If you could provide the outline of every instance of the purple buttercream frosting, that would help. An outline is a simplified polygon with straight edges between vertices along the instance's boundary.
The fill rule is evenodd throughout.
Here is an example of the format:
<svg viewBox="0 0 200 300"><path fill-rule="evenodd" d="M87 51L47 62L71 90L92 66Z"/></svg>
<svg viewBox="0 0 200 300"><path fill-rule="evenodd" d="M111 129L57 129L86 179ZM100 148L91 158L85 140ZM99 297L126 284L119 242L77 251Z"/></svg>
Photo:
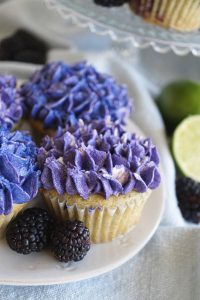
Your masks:
<svg viewBox="0 0 200 300"><path fill-rule="evenodd" d="M13 204L20 204L25 203L35 197L38 191L39 176L40 174L37 167L37 163L36 159L38 150L35 144L32 140L31 137L20 131L11 132L3 125L0 130L0 215L4 214L5 215L9 214L12 210Z"/></svg>
<svg viewBox="0 0 200 300"><path fill-rule="evenodd" d="M14 125L16 123L21 119L23 112L22 107L22 103L21 101L22 99L17 89L16 88L16 79L15 77L10 75L5 75L7 76L0 76L0 123L3 124L5 123L11 129Z"/></svg>
<svg viewBox="0 0 200 300"><path fill-rule="evenodd" d="M61 195L66 192L71 195L79 194L82 198L87 199L90 194L98 194L102 195L107 199L112 195L126 194L134 190L141 193L145 192L149 189L154 189L158 187L161 179L158 169L159 159L156 147L154 146L149 138L140 139L134 134L125 132L119 123L107 121L95 121L88 125L86 125L81 121L73 127L68 127L64 130L60 129L55 137L51 138L47 136L43 139L42 147L38 151L38 165L42 172L41 177L42 185L44 189L55 189Z"/></svg>
<svg viewBox="0 0 200 300"><path fill-rule="evenodd" d="M114 79L106 74L100 73L92 66L84 62L68 65L63 62L53 62L46 65L40 70L35 72L31 78L21 88L21 94L24 99L24 110L33 118L37 120L42 120L45 128L50 128L57 129L59 126L64 127L67 125L75 125L80 118L86 122L93 120L98 120L103 119L110 114L112 121L118 120L123 123L125 119L130 112L131 108L129 101L126 87L118 85Z"/></svg>

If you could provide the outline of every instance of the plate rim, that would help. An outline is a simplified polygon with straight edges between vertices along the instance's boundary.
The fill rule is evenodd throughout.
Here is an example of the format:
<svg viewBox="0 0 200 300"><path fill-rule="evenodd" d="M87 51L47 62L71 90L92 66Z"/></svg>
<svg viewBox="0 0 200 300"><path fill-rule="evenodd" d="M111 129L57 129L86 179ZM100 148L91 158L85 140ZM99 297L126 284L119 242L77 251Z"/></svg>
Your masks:
<svg viewBox="0 0 200 300"><path fill-rule="evenodd" d="M116 269L123 265L123 264L127 262L136 255L147 245L154 235L161 221L164 212L165 206L165 189L163 184L161 184L157 190L161 190L162 195L162 199L160 209L159 215L150 232L148 235L133 251L117 260L117 263L116 261L111 263L106 266L101 267L84 273L81 277L80 274L73 275L73 277L71 278L64 278L64 275L57 279L49 280L45 282L46 281L39 280L37 279L33 281L27 280L21 281L23 280L12 280L14 279L8 280L9 279L1 280L0 278L0 284L3 285L29 286L40 286L55 285L79 282L80 281L97 277L107 273ZM164 180L164 176L162 170L161 172L162 180ZM94 246L98 247L98 243ZM131 231L136 229L133 228ZM152 193L152 194L156 191L153 191Z"/></svg>

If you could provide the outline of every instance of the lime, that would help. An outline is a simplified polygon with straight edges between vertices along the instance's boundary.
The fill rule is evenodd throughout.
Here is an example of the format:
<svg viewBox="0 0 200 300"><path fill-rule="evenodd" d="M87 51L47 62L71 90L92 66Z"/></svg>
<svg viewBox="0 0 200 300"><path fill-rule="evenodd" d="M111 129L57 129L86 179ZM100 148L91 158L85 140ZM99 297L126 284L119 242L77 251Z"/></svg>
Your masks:
<svg viewBox="0 0 200 300"><path fill-rule="evenodd" d="M167 127L169 132L173 131L178 124L185 118L190 115L200 114L200 84L192 81L180 80L182 81L176 81L166 86L162 91L157 100L157 103Z"/></svg>
<svg viewBox="0 0 200 300"><path fill-rule="evenodd" d="M172 148L175 160L179 168L184 175L193 179L200 182L200 115L196 116L191 116L183 120L176 129L173 136L172 144Z"/></svg>

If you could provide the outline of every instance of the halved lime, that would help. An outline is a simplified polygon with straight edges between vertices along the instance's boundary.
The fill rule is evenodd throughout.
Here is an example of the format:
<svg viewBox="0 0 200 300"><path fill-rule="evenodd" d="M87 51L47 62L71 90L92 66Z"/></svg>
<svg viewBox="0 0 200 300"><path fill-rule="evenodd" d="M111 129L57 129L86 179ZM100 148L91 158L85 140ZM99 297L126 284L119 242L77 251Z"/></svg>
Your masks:
<svg viewBox="0 0 200 300"><path fill-rule="evenodd" d="M176 129L173 136L172 144L172 148L175 160L178 166L184 175L193 179L200 182L200 114L195 116L191 116L183 120Z"/></svg>

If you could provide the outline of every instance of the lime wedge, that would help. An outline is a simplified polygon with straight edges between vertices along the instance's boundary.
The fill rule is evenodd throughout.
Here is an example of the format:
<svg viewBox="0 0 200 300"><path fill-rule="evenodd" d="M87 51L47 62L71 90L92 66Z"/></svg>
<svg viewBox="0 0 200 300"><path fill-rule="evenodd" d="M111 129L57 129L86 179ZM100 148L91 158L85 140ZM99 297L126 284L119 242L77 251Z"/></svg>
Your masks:
<svg viewBox="0 0 200 300"><path fill-rule="evenodd" d="M183 120L180 124L176 129L173 136L172 144L172 148L175 160L178 166L184 175L193 179L200 182L200 114L195 116L191 116Z"/></svg>

